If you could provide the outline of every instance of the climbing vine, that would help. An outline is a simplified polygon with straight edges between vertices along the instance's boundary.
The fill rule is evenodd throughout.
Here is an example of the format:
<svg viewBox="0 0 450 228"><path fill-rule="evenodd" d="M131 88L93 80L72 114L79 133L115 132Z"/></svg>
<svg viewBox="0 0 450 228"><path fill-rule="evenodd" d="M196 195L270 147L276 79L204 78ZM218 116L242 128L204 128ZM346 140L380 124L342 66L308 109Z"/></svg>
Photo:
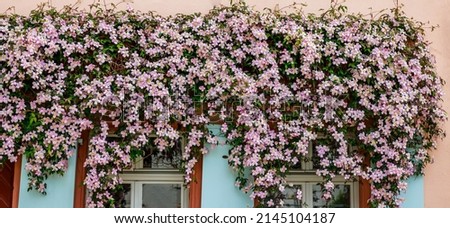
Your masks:
<svg viewBox="0 0 450 228"><path fill-rule="evenodd" d="M349 181L364 179L371 183L370 204L375 207L398 207L401 203L399 193L407 188L406 181L411 175L420 175L430 159L428 151L435 146L435 140L445 134L440 125L447 118L442 106L442 80L436 73L435 62L424 35L424 24L409 18L397 8L386 14L371 18L358 14L347 13L345 6L337 5L322 14L304 14L300 9L289 13L278 10L256 11L243 3L214 7L206 15L194 14L164 17L153 13L143 13L130 9L122 11L93 4L87 11L65 6L61 11L44 5L25 16L10 14L0 17L0 163L7 161L16 162L19 155L25 156L30 190L34 189L45 194L47 176L64 173L83 130L90 130L89 154L85 162L87 173L84 183L88 190L88 207L114 207L114 193L121 184L119 173L143 153L143 148L151 142L161 151L172 147L181 136L188 139L181 159L187 185L191 180L192 170L199 157L208 152L203 144L218 142L205 126L211 123L221 124L221 131L231 146L228 163L237 173L236 185L266 207L282 206L287 173L299 163L310 160L308 149L312 141L319 160L316 175L323 177L323 199L330 200L334 188L333 179L340 175ZM113 132L119 139L113 142L106 139ZM250 170L251 180L244 174Z"/></svg>

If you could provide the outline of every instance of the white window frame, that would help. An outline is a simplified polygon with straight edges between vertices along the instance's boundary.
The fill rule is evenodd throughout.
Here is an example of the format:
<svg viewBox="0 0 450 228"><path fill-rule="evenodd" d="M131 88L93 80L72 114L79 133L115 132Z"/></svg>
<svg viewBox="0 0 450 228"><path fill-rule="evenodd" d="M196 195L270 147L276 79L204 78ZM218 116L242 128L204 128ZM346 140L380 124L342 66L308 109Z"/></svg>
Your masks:
<svg viewBox="0 0 450 228"><path fill-rule="evenodd" d="M320 177L315 176L315 174L310 174L308 175L288 175L286 179L289 184L296 185L301 185L302 195L302 206L305 205L308 207L313 207L313 187L324 180ZM343 177L335 177L333 183L336 185L350 185L350 208L359 208L359 182L355 181L353 182L347 181L346 183Z"/></svg>
<svg viewBox="0 0 450 228"><path fill-rule="evenodd" d="M184 173L183 173L176 169L168 168L167 169L163 168L143 168L143 158L138 158L136 162L132 164L130 168L123 171L124 172L118 175L123 179L123 184L130 184L131 188L131 197L130 208L142 208L142 201L143 193L142 188L143 184L179 184L181 187L181 208L187 208L189 205L189 190L184 184ZM181 153L184 153L184 148L186 144L186 140L183 138L181 141Z"/></svg>
<svg viewBox="0 0 450 228"><path fill-rule="evenodd" d="M131 197L130 208L142 208L142 201L143 195L142 188L143 184L179 184L181 187L181 203L180 207L184 208L188 207L188 189L184 185L184 181L182 177L180 179L180 174L174 173L152 173L154 172L149 173L145 172L146 173L137 173L139 174L134 173L123 173L121 176L123 180L123 184L130 184L131 188L130 193L131 191Z"/></svg>
<svg viewBox="0 0 450 228"><path fill-rule="evenodd" d="M315 170L313 170L313 164L312 159L308 161L302 161L301 164L302 170L291 170L289 176L288 174L286 180L289 185L301 185L302 195L302 208L304 204L308 207L313 207L313 186L323 182L323 178L316 175ZM359 208L359 181L354 181L346 180L344 177L339 175L333 178L333 184L338 185L344 184L350 186L350 208ZM313 155L313 144L311 141L308 148L308 157L312 158Z"/></svg>

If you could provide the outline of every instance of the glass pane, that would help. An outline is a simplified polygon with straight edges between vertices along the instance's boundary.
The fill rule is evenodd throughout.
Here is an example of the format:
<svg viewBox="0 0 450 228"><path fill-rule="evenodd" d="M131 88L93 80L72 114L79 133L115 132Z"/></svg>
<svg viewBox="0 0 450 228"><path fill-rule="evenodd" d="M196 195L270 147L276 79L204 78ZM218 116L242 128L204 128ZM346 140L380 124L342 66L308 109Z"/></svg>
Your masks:
<svg viewBox="0 0 450 228"><path fill-rule="evenodd" d="M313 150L312 156L311 158L312 166L313 170L316 170L321 168L320 161L321 163L321 159L318 155L316 151L317 150Z"/></svg>
<svg viewBox="0 0 450 228"><path fill-rule="evenodd" d="M131 184L122 184L118 191L116 192L114 197L115 201L115 207L118 208L130 208L131 206Z"/></svg>
<svg viewBox="0 0 450 228"><path fill-rule="evenodd" d="M284 207L289 208L298 208L302 207L302 202L301 198L300 200L296 197L297 193L297 190L302 190L302 186L300 185L295 185L291 187L289 187L289 186L285 188L285 192Z"/></svg>
<svg viewBox="0 0 450 228"><path fill-rule="evenodd" d="M142 189L142 208L181 208L181 188L182 188L181 184L143 184Z"/></svg>
<svg viewBox="0 0 450 228"><path fill-rule="evenodd" d="M153 145L147 145L144 151L143 162L143 168L168 168L181 169L181 161L182 145L181 140L178 140L173 147L168 149L164 151L159 151L157 147Z"/></svg>
<svg viewBox="0 0 450 228"><path fill-rule="evenodd" d="M321 208L325 207L334 208L350 208L351 206L351 198L350 185L340 184L336 185L335 184L335 188L332 194L332 198L327 205L325 200L322 199L322 189L320 185L314 185L313 188L313 207L316 208Z"/></svg>
<svg viewBox="0 0 450 228"><path fill-rule="evenodd" d="M291 169L294 171L299 171L303 169L302 167L302 163L299 161L297 164L293 165Z"/></svg>

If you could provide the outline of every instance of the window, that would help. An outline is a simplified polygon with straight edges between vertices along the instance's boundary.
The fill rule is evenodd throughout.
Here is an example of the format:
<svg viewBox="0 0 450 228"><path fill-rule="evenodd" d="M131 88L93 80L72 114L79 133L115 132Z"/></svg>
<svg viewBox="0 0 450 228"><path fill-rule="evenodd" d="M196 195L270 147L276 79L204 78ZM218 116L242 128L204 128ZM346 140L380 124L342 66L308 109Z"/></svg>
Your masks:
<svg viewBox="0 0 450 228"><path fill-rule="evenodd" d="M117 192L116 199L117 203L116 207L131 208L179 208L188 206L188 191L184 184L184 175L180 171L182 151L184 147L184 140L179 139L172 148L162 152L150 144L144 148L144 152L143 156L137 159L130 169L126 170L120 175L124 182L121 191ZM114 140L113 135L110 140Z"/></svg>
<svg viewBox="0 0 450 228"><path fill-rule="evenodd" d="M324 207L345 208L358 207L359 189L358 182L347 181L341 176L337 176L334 180L335 187L332 195L332 199L327 203L322 198L322 189L320 185L323 179L315 174L315 170L319 167L320 160L313 149L314 147L312 142L309 146L309 161L300 163L287 177L287 182L293 186L285 188L285 194L284 207L292 208L295 207L307 207L320 208ZM296 196L298 189L302 191L302 199L298 200Z"/></svg>

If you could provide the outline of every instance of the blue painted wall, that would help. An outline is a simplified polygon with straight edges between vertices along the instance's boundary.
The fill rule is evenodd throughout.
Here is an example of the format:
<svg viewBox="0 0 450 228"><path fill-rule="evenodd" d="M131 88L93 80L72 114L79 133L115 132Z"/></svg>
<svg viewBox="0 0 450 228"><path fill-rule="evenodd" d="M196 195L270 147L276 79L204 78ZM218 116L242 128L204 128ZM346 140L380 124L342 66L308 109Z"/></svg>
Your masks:
<svg viewBox="0 0 450 228"><path fill-rule="evenodd" d="M27 190L28 186L27 181L27 173L25 169L26 162L24 157L22 160L22 166L20 186L19 201L19 208L72 208L74 199L75 174L76 164L76 153L75 153L69 160L69 167L67 171L64 176L56 175L50 176L46 182L47 184L47 195L43 195L34 190L28 192Z"/></svg>
<svg viewBox="0 0 450 228"><path fill-rule="evenodd" d="M214 135L218 136L219 141L219 145L212 146L210 145L206 145L209 153L204 156L203 161L202 193L201 204L201 208L238 208L253 207L253 200L250 199L248 194L245 194L234 185L236 176L232 170L228 165L227 159L222 157L228 155L228 151L232 148L228 145L221 145L220 142L224 143L226 139L222 136L220 136L220 125L208 125L209 130L213 132Z"/></svg>
<svg viewBox="0 0 450 228"><path fill-rule="evenodd" d="M405 200L402 205L403 208L423 208L424 206L424 181L423 176L418 176L420 177L412 177L408 179L407 184L408 182L408 187L406 191L406 192L401 195Z"/></svg>

